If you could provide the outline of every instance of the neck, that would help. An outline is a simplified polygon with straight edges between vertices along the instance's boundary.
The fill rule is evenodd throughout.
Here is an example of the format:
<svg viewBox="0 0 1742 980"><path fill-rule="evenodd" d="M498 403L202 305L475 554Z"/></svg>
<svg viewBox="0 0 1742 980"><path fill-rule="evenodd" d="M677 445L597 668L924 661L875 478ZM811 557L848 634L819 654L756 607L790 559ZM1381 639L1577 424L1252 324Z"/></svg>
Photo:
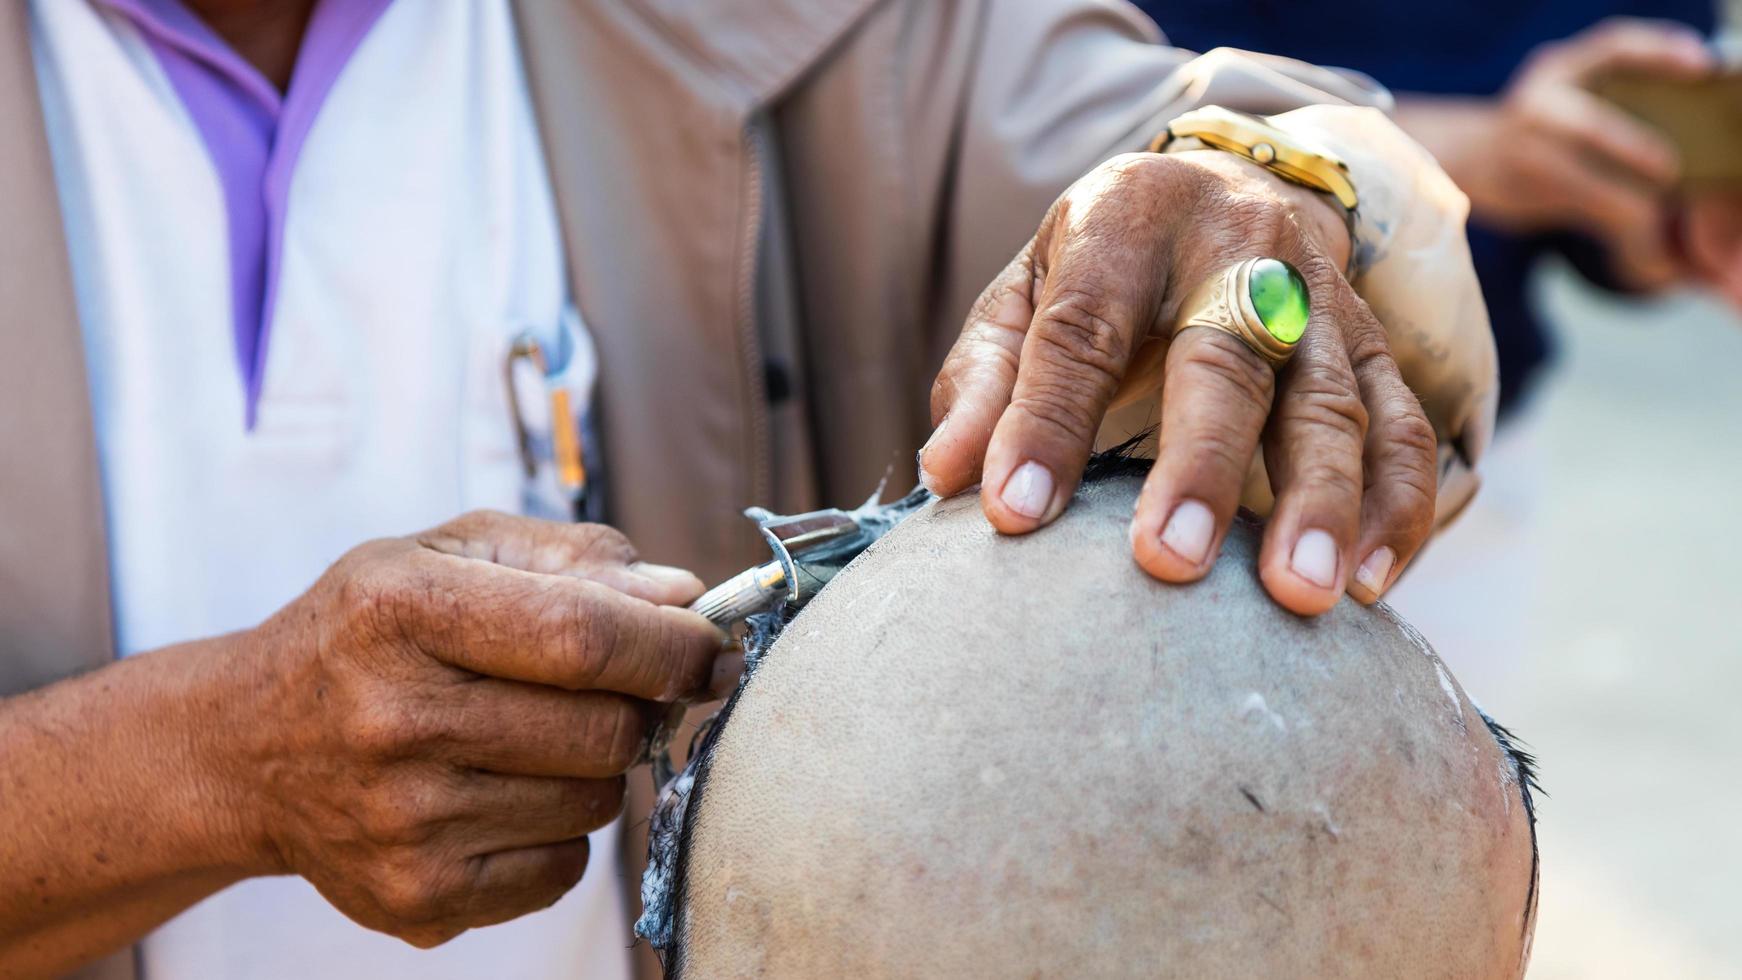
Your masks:
<svg viewBox="0 0 1742 980"><path fill-rule="evenodd" d="M300 45L316 0L184 0L188 7L217 33L240 55L252 64L281 91L287 88L294 69Z"/></svg>

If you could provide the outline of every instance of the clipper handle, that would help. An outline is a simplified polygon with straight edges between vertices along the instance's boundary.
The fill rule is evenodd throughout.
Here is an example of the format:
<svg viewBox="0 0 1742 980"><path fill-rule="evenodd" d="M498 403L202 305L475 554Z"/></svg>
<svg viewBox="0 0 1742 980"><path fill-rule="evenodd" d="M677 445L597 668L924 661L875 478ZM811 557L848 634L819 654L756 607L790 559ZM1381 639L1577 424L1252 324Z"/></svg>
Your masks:
<svg viewBox="0 0 1742 980"><path fill-rule="evenodd" d="M772 561L746 570L706 592L689 607L722 628L729 628L752 614L769 609L780 598L786 595L789 589L786 572L779 561Z"/></svg>

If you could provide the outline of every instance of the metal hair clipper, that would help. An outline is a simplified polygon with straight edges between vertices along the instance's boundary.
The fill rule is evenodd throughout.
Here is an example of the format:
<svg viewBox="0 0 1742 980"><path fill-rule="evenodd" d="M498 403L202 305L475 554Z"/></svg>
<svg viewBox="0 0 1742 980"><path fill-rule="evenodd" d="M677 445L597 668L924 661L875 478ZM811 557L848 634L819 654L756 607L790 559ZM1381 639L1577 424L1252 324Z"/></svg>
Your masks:
<svg viewBox="0 0 1742 980"><path fill-rule="evenodd" d="M749 508L744 514L757 523L775 558L747 569L706 592L689 607L727 631L755 614L772 611L784 604L790 610L803 605L848 564L904 518L934 497L921 486L900 500L885 505L877 503L881 488L862 505L853 511L830 509L789 516L778 515L761 508ZM655 789L663 794L675 777L668 748L683 712L680 706L651 730L645 754L652 766Z"/></svg>
<svg viewBox="0 0 1742 980"><path fill-rule="evenodd" d="M922 486L896 502L879 505L877 493L856 510L829 509L788 516L776 515L761 508L749 508L744 514L757 523L775 558L741 572L705 593L690 607L726 630L756 613L770 611L783 602L791 609L805 604L843 568L900 521L933 497Z"/></svg>

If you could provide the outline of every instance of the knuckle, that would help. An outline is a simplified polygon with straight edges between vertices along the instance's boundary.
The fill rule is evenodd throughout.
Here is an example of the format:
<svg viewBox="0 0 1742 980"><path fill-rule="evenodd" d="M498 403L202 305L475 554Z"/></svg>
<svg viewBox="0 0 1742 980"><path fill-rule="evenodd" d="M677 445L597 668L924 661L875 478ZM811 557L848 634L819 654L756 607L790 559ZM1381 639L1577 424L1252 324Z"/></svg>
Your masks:
<svg viewBox="0 0 1742 980"><path fill-rule="evenodd" d="M337 599L341 607L343 620L357 631L371 634L395 632L401 615L405 588L405 577L395 562L365 554L346 562L340 580Z"/></svg>
<svg viewBox="0 0 1742 980"><path fill-rule="evenodd" d="M1357 377L1379 376L1391 378L1401 378L1401 372L1395 361L1388 338L1372 314L1364 309L1358 314L1343 318L1347 324L1345 335L1351 369Z"/></svg>
<svg viewBox="0 0 1742 980"><path fill-rule="evenodd" d="M1178 371L1199 374L1245 399L1260 404L1267 403L1273 395L1276 381L1275 371L1236 338L1218 332L1205 334L1200 342L1175 346L1180 362Z"/></svg>
<svg viewBox="0 0 1742 980"><path fill-rule="evenodd" d="M953 371L956 356L952 354L948 359L930 389L928 404L934 425L940 424L943 416L955 402L957 387Z"/></svg>
<svg viewBox="0 0 1742 980"><path fill-rule="evenodd" d="M1288 437L1298 445L1310 446L1318 452L1334 444L1340 460L1345 457L1358 460L1367 425L1367 411L1359 402L1340 398L1303 399L1289 408L1285 415Z"/></svg>
<svg viewBox="0 0 1742 980"><path fill-rule="evenodd" d="M977 380L998 379L1007 384L1017 376L1021 351L1021 338L1011 331L1012 336L998 337L994 332L1003 329L993 324L971 324L947 357L931 390L931 404L935 415L950 407L963 391L973 386Z"/></svg>
<svg viewBox="0 0 1742 980"><path fill-rule="evenodd" d="M1034 337L1048 363L1064 369L1067 373L1097 385L1109 385L1117 381L1129 356L1130 332L1111 320L1106 313L1111 305L1105 292L1094 287L1077 286L1062 289L1054 295L1040 317L1040 326Z"/></svg>
<svg viewBox="0 0 1742 980"><path fill-rule="evenodd" d="M1177 162L1169 156L1140 152L1123 152L1108 158L1102 165L1106 170L1136 176L1161 175L1165 180Z"/></svg>
<svg viewBox="0 0 1742 980"><path fill-rule="evenodd" d="M647 736L642 715L629 701L613 698L609 704L592 713L586 723L585 744L604 769L613 773L624 772L631 768L639 758Z"/></svg>
<svg viewBox="0 0 1742 980"><path fill-rule="evenodd" d="M390 795L375 789L365 793L350 805L356 824L363 838L378 846L388 846L408 843L404 835L405 822L397 804Z"/></svg>
<svg viewBox="0 0 1742 980"><path fill-rule="evenodd" d="M658 653L650 657L646 670L663 676L656 699L663 702L676 701L705 687L713 656L718 652L717 642L705 636L691 633L662 617L655 629L652 646Z"/></svg>
<svg viewBox="0 0 1742 980"><path fill-rule="evenodd" d="M345 716L340 726L343 737L353 752L366 759L377 761L396 759L405 756L422 740L420 712L412 711L402 699L390 696L368 698L355 705Z"/></svg>
<svg viewBox="0 0 1742 980"><path fill-rule="evenodd" d="M1011 284L1000 278L989 285L975 300L970 309L964 328L963 335L971 338L978 324L997 323L996 313L1001 302L1011 291Z"/></svg>
<svg viewBox="0 0 1742 980"><path fill-rule="evenodd" d="M1087 397L1079 387L1051 380L1035 379L1028 384L1022 396L1013 400L1012 409L1019 412L1041 428L1053 430L1067 443L1084 442L1093 435L1099 424L1097 406L1104 400Z"/></svg>
<svg viewBox="0 0 1742 980"><path fill-rule="evenodd" d="M425 839L427 824L415 811L421 807L402 794L386 792L378 788L365 794L354 804L357 823L366 839L380 846L415 845Z"/></svg>
<svg viewBox="0 0 1742 980"><path fill-rule="evenodd" d="M1150 197L1202 193L1221 186L1222 180L1217 174L1201 166L1193 165L1180 157L1164 154L1138 153L1125 153L1108 159L1106 166L1112 171L1121 175L1130 187Z"/></svg>
<svg viewBox="0 0 1742 980"><path fill-rule="evenodd" d="M620 639L620 625L615 615L585 587L568 596L552 597L550 613L542 617L545 646L560 658L559 676L566 678L566 685L575 690L596 688Z"/></svg>
<svg viewBox="0 0 1742 980"><path fill-rule="evenodd" d="M1321 248L1303 236L1299 236L1291 250L1294 255L1294 264L1307 284L1310 295L1322 295L1334 298L1343 294L1343 269Z"/></svg>
<svg viewBox="0 0 1742 980"><path fill-rule="evenodd" d="M932 425L942 425L944 418L955 405L962 389L961 375L970 368L962 348L967 342L967 336L963 336L949 353L932 384L932 392L927 403L932 413Z"/></svg>
<svg viewBox="0 0 1742 980"><path fill-rule="evenodd" d="M1001 330L1022 329L1026 324L1009 321L1007 306L1014 300L1027 300L1032 278L1031 262L1032 242L976 299L970 310L964 330L966 336L973 337L986 328Z"/></svg>
<svg viewBox="0 0 1742 980"><path fill-rule="evenodd" d="M1388 400L1385 409L1389 417L1384 430L1386 445L1408 465L1431 475L1435 472L1438 447L1437 434L1411 391L1404 389Z"/></svg>
<svg viewBox="0 0 1742 980"><path fill-rule="evenodd" d="M504 524L516 518L499 510L481 508L468 511L444 523L430 533L434 536L460 544L492 535Z"/></svg>
<svg viewBox="0 0 1742 980"><path fill-rule="evenodd" d="M1252 442L1231 426L1211 424L1193 432L1193 442L1187 449L1188 457L1197 469L1206 470L1225 480L1238 480L1250 466L1255 447Z"/></svg>
<svg viewBox="0 0 1742 980"><path fill-rule="evenodd" d="M339 596L341 607L340 622L349 629L352 636L385 639L416 636L419 623L451 623L460 621L459 597L441 585L431 571L422 564L422 553L414 551L369 560L356 567L343 581Z"/></svg>
<svg viewBox="0 0 1742 980"><path fill-rule="evenodd" d="M1070 235L1080 228L1085 220L1092 222L1097 214L1106 211L1104 205L1141 190L1146 172L1154 165L1142 159L1140 154L1128 153L1115 156L1090 169L1069 186L1055 202L1045 226L1052 234L1047 235L1045 245L1056 246L1058 234ZM1050 249L1043 247L1038 251L1044 256Z"/></svg>
<svg viewBox="0 0 1742 980"><path fill-rule="evenodd" d="M428 867L426 863L413 859L403 863L389 872L376 886L376 901L394 921L406 926L419 926L435 922L444 917L447 911L446 880L449 876Z"/></svg>
<svg viewBox="0 0 1742 980"><path fill-rule="evenodd" d="M466 512L451 522L451 526L471 530L485 529L515 518L500 510L488 508L478 508Z"/></svg>
<svg viewBox="0 0 1742 980"><path fill-rule="evenodd" d="M1255 245L1267 246L1291 241L1298 236L1292 217L1281 201L1267 194L1241 192L1230 195L1223 209L1229 229L1248 247Z"/></svg>
<svg viewBox="0 0 1742 980"><path fill-rule="evenodd" d="M1364 442L1369 422L1368 410L1345 372L1327 365L1303 363L1291 378L1283 404L1283 417L1292 425L1320 430L1340 440L1358 445Z"/></svg>
<svg viewBox="0 0 1742 980"><path fill-rule="evenodd" d="M628 537L616 528L606 524L594 523L584 523L568 526L575 537L577 550L589 558L619 561L625 563L633 562L639 555Z"/></svg>
<svg viewBox="0 0 1742 980"><path fill-rule="evenodd" d="M1385 431L1387 446L1393 457L1392 465L1385 470L1386 485L1371 489L1384 504L1378 519L1385 530L1413 544L1424 541L1432 530L1435 518L1437 494L1437 440L1433 429L1411 396L1409 400L1414 410L1401 412L1388 423Z"/></svg>
<svg viewBox="0 0 1742 980"><path fill-rule="evenodd" d="M1364 490L1359 464L1350 467L1345 459L1329 459L1320 457L1304 461L1299 471L1298 482L1300 487L1322 500L1355 502L1361 500Z"/></svg>

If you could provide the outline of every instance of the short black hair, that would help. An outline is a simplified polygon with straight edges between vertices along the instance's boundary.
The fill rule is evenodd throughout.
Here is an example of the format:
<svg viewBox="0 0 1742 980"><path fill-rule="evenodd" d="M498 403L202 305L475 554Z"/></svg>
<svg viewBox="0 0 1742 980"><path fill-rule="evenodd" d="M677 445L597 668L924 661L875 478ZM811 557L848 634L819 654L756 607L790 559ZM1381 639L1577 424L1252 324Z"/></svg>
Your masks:
<svg viewBox="0 0 1742 980"><path fill-rule="evenodd" d="M643 912L635 927L638 939L646 939L659 955L667 980L678 980L684 968L684 945L680 940L685 921L688 856L699 806L705 793L717 741L747 685L748 673L717 713L699 728L692 742L685 770L669 785L661 788L649 826L649 869L642 886Z"/></svg>
<svg viewBox="0 0 1742 980"><path fill-rule="evenodd" d="M1515 734L1478 707L1477 712L1509 761L1514 781L1521 795L1531 837L1531 870L1522 927L1526 932L1530 929L1537 899L1540 863L1535 802L1535 794L1546 795L1540 787L1537 758L1524 748Z"/></svg>

